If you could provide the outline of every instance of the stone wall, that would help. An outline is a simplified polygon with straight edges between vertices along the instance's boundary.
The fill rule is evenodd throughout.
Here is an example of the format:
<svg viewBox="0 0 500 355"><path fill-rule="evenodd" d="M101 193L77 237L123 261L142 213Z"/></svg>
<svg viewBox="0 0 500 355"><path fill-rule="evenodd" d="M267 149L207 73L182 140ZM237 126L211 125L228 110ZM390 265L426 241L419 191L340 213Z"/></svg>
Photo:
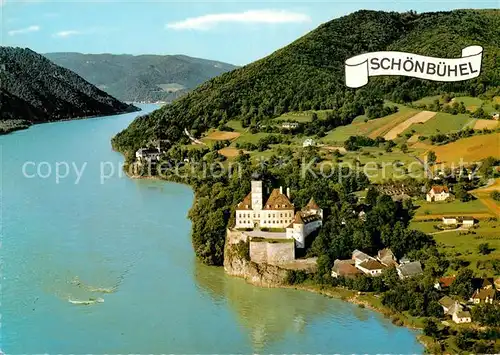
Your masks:
<svg viewBox="0 0 500 355"><path fill-rule="evenodd" d="M294 242L292 239L291 241L279 242L254 241L250 241L250 257L251 261L258 263L264 263L276 265L285 263L293 261L295 258Z"/></svg>

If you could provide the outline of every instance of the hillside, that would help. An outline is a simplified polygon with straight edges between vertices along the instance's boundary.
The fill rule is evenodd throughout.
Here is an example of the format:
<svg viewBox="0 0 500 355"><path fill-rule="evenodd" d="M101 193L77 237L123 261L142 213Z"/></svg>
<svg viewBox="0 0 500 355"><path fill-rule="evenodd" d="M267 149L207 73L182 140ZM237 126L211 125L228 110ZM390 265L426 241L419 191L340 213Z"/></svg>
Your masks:
<svg viewBox="0 0 500 355"><path fill-rule="evenodd" d="M0 63L2 67L0 78L2 85L0 89L0 117L3 133L13 130L18 123L24 126L31 124L68 119L72 118L114 114L139 110L135 107L121 102L97 88L69 70L56 65L44 57L28 49L5 47L0 47Z"/></svg>
<svg viewBox="0 0 500 355"><path fill-rule="evenodd" d="M208 81L184 97L146 117L138 118L127 129L116 136L113 141L114 147L122 151L132 151L155 137L177 141L182 138L184 128L188 128L197 137L212 127L217 127L231 120L239 120L244 127L253 126L258 127L260 122L291 111L333 109L330 122L324 123L330 127L348 124L357 116L380 111L384 98L400 103L407 103L426 96L449 92L461 93L465 96L498 95L500 84L499 60L500 54L500 10L458 10L446 12L420 14L370 11L363 10L325 23L301 38L263 59ZM358 90L347 89L344 84L344 61L349 57L370 51L397 50L442 57L459 57L462 47L478 44L484 47L482 74L478 78L464 82L442 83L404 77L372 77L369 84Z"/></svg>
<svg viewBox="0 0 500 355"><path fill-rule="evenodd" d="M181 96L205 81L223 73L237 68L231 64L179 55L141 55L137 56L129 55L95 54L67 53L49 53L44 55L57 64L69 69L75 72L90 82L111 95L125 101L171 101Z"/></svg>

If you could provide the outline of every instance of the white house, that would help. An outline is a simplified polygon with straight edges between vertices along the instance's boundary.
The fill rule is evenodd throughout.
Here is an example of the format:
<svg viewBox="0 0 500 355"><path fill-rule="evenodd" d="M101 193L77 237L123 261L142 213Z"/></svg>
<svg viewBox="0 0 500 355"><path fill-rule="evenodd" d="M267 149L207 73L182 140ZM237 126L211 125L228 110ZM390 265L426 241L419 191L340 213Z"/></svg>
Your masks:
<svg viewBox="0 0 500 355"><path fill-rule="evenodd" d="M160 160L159 159L161 153L159 148L140 148L140 149L136 151L135 155L138 160L141 161L148 161L150 161L148 162Z"/></svg>
<svg viewBox="0 0 500 355"><path fill-rule="evenodd" d="M426 196L426 200L429 202L440 201L444 201L450 197L450 193L448 187L446 186L434 185L429 192L428 192Z"/></svg>
<svg viewBox="0 0 500 355"><path fill-rule="evenodd" d="M297 122L285 122L283 123L282 123L281 127L285 129L291 129L289 130L297 129L299 125Z"/></svg>
<svg viewBox="0 0 500 355"><path fill-rule="evenodd" d="M500 120L500 113L496 112L494 112L491 114L492 118L492 119L496 120Z"/></svg>
<svg viewBox="0 0 500 355"><path fill-rule="evenodd" d="M472 319L471 315L469 311L460 310L456 310L458 311L453 312L452 316L452 320L456 323L458 324L463 323L471 323Z"/></svg>
<svg viewBox="0 0 500 355"><path fill-rule="evenodd" d="M470 312L464 310L462 305L458 302L447 296L443 296L438 302L442 306L444 313L451 316L453 321L458 324L461 323L469 323L472 321Z"/></svg>
<svg viewBox="0 0 500 355"><path fill-rule="evenodd" d="M357 268L367 275L372 276L380 276L386 267L379 262L379 261L373 259L371 260L366 260L356 265Z"/></svg>
<svg viewBox="0 0 500 355"><path fill-rule="evenodd" d="M460 220L462 221L462 226L468 228L473 227L475 223L475 219L472 217L464 217Z"/></svg>
<svg viewBox="0 0 500 355"><path fill-rule="evenodd" d="M303 143L303 147L315 146L315 143L313 139L309 138L305 139Z"/></svg>
<svg viewBox="0 0 500 355"><path fill-rule="evenodd" d="M458 219L455 217L447 216L443 216L442 218L443 224L448 225L457 225L458 223Z"/></svg>

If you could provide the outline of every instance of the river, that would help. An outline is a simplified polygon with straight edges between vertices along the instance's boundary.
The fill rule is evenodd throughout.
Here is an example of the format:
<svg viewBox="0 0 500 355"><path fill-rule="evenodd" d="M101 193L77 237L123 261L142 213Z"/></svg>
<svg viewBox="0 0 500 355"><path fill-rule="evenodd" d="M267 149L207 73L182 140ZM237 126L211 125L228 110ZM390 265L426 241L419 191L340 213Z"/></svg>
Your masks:
<svg viewBox="0 0 500 355"><path fill-rule="evenodd" d="M147 180L132 180L120 174L121 155L111 150L110 138L125 127L138 115L153 110L155 105L143 105L144 112L99 118L38 125L0 138L1 176L1 247L2 269L1 292L1 350L7 354L56 353L120 354L197 353L421 353L423 349L413 331L393 325L379 314L342 301L303 291L258 288L224 274L223 269L204 266L196 261L190 241L190 222L186 216L193 200L192 190L186 186ZM99 298L105 301L89 305L70 303Z"/></svg>

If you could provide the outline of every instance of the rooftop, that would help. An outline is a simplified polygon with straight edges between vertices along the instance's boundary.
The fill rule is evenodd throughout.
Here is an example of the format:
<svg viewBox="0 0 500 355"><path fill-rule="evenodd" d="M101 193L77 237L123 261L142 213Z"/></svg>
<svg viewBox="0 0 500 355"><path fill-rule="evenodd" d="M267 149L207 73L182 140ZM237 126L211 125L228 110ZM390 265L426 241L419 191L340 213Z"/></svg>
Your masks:
<svg viewBox="0 0 500 355"><path fill-rule="evenodd" d="M273 189L264 207L265 210L293 210L294 206L286 195L280 192L280 189Z"/></svg>
<svg viewBox="0 0 500 355"><path fill-rule="evenodd" d="M359 264L359 268L360 267L370 270L377 270L384 269L385 267L384 265L377 261L372 259L368 260L366 260Z"/></svg>
<svg viewBox="0 0 500 355"><path fill-rule="evenodd" d="M421 263L418 261L413 261L415 262L411 262L404 264L400 265L398 268L402 276L405 277L415 276L423 273L422 266L421 268Z"/></svg>

